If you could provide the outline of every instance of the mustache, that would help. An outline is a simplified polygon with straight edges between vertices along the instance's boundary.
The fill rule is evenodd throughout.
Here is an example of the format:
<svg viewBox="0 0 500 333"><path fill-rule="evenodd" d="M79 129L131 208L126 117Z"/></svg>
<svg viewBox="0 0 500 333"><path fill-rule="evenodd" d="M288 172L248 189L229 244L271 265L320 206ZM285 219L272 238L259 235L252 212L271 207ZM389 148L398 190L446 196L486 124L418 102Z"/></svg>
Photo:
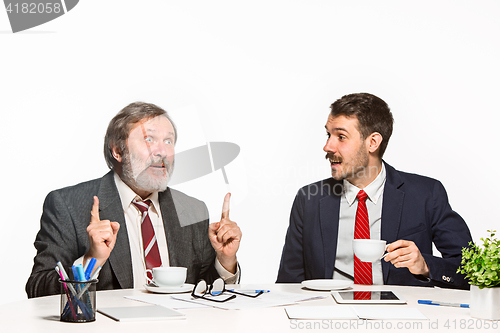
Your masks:
<svg viewBox="0 0 500 333"><path fill-rule="evenodd" d="M331 153L327 153L325 157L325 159L327 159L333 162L337 163L341 163L343 162L343 158L339 156L337 156Z"/></svg>
<svg viewBox="0 0 500 333"><path fill-rule="evenodd" d="M164 158L150 158L146 164L146 168L147 168L153 165L162 165L168 170L170 170L173 164L174 163L170 164L166 157Z"/></svg>

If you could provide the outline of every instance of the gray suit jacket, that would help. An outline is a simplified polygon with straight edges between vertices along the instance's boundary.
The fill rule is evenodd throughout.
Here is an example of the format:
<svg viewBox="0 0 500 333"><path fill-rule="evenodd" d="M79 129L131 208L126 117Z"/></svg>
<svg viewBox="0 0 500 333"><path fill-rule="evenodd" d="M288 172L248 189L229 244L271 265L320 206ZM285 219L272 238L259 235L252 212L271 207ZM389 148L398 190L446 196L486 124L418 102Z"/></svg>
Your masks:
<svg viewBox="0 0 500 333"><path fill-rule="evenodd" d="M120 226L115 246L109 258L102 268L99 277L98 290L133 288L133 279L130 248L122 205L113 177L112 170L102 178L50 192L45 200L41 220L41 225L34 244L37 250L32 271L26 285L26 291L29 298L60 293L58 277L54 269L59 260L69 271L74 261L89 251L89 242L86 229L89 224L94 195L98 196L100 204L99 209L100 219L119 222ZM186 283L195 283L202 278L210 282L218 277L214 264L216 255L208 237L208 211L204 203L175 190L169 188L158 195L166 234L170 265L188 267Z"/></svg>

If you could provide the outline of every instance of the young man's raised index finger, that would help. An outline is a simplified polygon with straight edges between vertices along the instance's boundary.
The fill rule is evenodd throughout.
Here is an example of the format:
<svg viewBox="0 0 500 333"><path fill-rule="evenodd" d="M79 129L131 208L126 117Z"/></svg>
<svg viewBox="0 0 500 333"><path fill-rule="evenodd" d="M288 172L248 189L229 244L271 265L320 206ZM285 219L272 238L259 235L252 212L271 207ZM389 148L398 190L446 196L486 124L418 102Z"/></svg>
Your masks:
<svg viewBox="0 0 500 333"><path fill-rule="evenodd" d="M224 219L229 219L229 205L231 193L227 193L224 198L224 201L222 210L222 214L221 218Z"/></svg>

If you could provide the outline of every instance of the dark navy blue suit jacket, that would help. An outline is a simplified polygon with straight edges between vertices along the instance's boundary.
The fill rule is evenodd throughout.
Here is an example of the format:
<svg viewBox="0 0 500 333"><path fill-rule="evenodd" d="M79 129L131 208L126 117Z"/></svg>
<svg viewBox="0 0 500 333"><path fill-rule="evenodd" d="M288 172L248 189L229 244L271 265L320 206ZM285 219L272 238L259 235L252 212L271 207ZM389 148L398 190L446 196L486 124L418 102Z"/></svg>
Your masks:
<svg viewBox="0 0 500 333"><path fill-rule="evenodd" d="M439 181L430 178L398 171L385 163L387 176L384 191L381 226L381 238L389 243L401 239L413 241L419 249L428 265L430 272L429 278L414 275L406 268L397 268L389 262L382 260L383 284L420 286L435 286L466 289L470 287L461 274L456 273L461 261L461 250L472 240L470 232L464 220L450 207L445 189ZM294 201L277 279L277 283L298 283L304 280L315 279L332 279L336 257L340 202L342 191L342 182L330 178L306 186L300 189ZM443 257L432 256L432 242L433 242Z"/></svg>

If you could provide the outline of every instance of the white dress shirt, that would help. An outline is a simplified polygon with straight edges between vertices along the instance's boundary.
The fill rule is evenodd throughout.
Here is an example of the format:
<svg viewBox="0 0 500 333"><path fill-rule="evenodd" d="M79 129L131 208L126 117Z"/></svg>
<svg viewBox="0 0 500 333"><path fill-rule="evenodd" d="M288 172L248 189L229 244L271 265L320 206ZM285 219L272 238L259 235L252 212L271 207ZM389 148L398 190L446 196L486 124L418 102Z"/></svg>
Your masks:
<svg viewBox="0 0 500 333"><path fill-rule="evenodd" d="M352 242L354 238L355 219L357 208L357 201L356 196L361 189L345 180L343 181L344 189L341 197L337 246L337 250L333 278L354 280L354 255L352 247ZM377 177L367 186L363 189L368 195L366 202L368 213L370 232L370 239L381 239L381 222L383 195L386 178L386 171L383 162L382 167ZM372 270L373 284L383 284L383 279L381 262L380 260L372 264Z"/></svg>

